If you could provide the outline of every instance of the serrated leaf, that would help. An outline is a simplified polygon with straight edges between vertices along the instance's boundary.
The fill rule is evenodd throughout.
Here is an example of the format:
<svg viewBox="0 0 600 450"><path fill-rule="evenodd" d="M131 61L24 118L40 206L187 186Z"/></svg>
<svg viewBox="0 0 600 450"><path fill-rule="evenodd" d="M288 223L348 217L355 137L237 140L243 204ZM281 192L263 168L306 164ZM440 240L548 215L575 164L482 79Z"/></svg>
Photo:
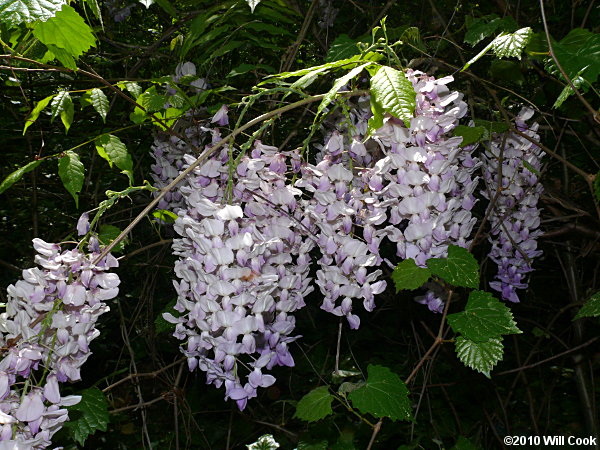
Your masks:
<svg viewBox="0 0 600 450"><path fill-rule="evenodd" d="M95 146L98 154L108 162L111 168L113 164L126 173L132 183L133 183L133 164L131 156L128 152L126 146L117 136L111 135L102 135L95 140Z"/></svg>
<svg viewBox="0 0 600 450"><path fill-rule="evenodd" d="M137 102L146 109L149 113L158 111L164 108L166 101L166 97L157 93L156 91L156 87L152 86L143 93L137 98Z"/></svg>
<svg viewBox="0 0 600 450"><path fill-rule="evenodd" d="M91 29L84 21L82 17L70 6L64 5L60 11L53 17L44 22L37 23L32 34L41 42L47 46L53 46L64 51L76 59L88 50L90 47L95 46L95 39ZM51 49L57 57L56 53Z"/></svg>
<svg viewBox="0 0 600 450"><path fill-rule="evenodd" d="M476 19L469 25L464 37L464 42L472 46L476 45L478 43L482 40L496 32L499 26L501 18L497 17L488 22L483 19Z"/></svg>
<svg viewBox="0 0 600 450"><path fill-rule="evenodd" d="M316 121L320 115L323 111L335 97L338 91L361 72L368 66L369 66L373 63L368 62L354 68L343 76L335 80L333 87L329 90L320 103L317 109L317 113L315 119Z"/></svg>
<svg viewBox="0 0 600 450"><path fill-rule="evenodd" d="M456 333L460 333L466 338L476 342L485 342L493 338L497 338L505 334L518 334L522 333L517 327L510 309L503 303L494 297L491 293L482 291L472 291L469 296L465 310L461 312L448 315L447 319L448 323Z"/></svg>
<svg viewBox="0 0 600 450"><path fill-rule="evenodd" d="M115 85L118 87L122 90L126 90L134 96L134 99L136 99L141 95L142 91L141 85L140 87L136 82L126 81L121 81L123 82L119 82Z"/></svg>
<svg viewBox="0 0 600 450"><path fill-rule="evenodd" d="M533 34L531 27L526 27L518 30L513 33L502 33L492 41L492 50L498 58L507 57L515 57L521 60L521 56Z"/></svg>
<svg viewBox="0 0 600 450"><path fill-rule="evenodd" d="M399 376L386 367L375 365L369 365L367 370L368 374L367 380L364 386L351 392L348 397L351 401L353 406L364 414L370 414L375 417L380 418L387 417L393 420L412 420L412 414L410 402L408 397L409 391Z"/></svg>
<svg viewBox="0 0 600 450"><path fill-rule="evenodd" d="M482 342L475 342L459 335L456 340L456 352L461 362L466 365L490 378L490 373L493 368L503 357L503 346L501 338L495 338Z"/></svg>
<svg viewBox="0 0 600 450"><path fill-rule="evenodd" d="M357 46L357 41L351 38L346 34L341 34L333 41L328 51L325 61L329 63L340 60L349 58L355 55L360 54L360 51Z"/></svg>
<svg viewBox="0 0 600 450"><path fill-rule="evenodd" d="M61 91L55 95L51 103L51 122L53 122L55 118L59 116L62 111L66 108L69 102L72 104L72 100L68 91Z"/></svg>
<svg viewBox="0 0 600 450"><path fill-rule="evenodd" d="M65 155L58 162L58 174L65 188L73 197L78 209L78 193L82 190L84 179L84 167L79 158L78 154L72 151L67 151Z"/></svg>
<svg viewBox="0 0 600 450"><path fill-rule="evenodd" d="M455 286L475 288L479 287L479 265L477 261L469 251L461 247L453 245L448 245L448 258L432 258L427 261L427 265L433 274L440 277L445 281Z"/></svg>
<svg viewBox="0 0 600 450"><path fill-rule="evenodd" d="M453 132L454 136L459 136L463 137L463 141L461 142L460 147L464 147L471 144L479 142L482 138L486 131L484 127L471 126L459 125L454 128Z"/></svg>
<svg viewBox="0 0 600 450"><path fill-rule="evenodd" d="M376 73L371 79L371 93L375 103L379 104L384 111L404 121L406 126L410 127L410 121L413 117L416 104L416 94L411 82L407 79L404 73L387 66L381 66Z"/></svg>
<svg viewBox="0 0 600 450"><path fill-rule="evenodd" d="M37 21L45 21L55 16L65 3L65 0L2 0L0 3L0 23L5 23L10 26Z"/></svg>
<svg viewBox="0 0 600 450"><path fill-rule="evenodd" d="M328 386L322 386L312 390L312 391L307 394L298 402L294 416L300 419L308 422L312 422L320 420L332 413L331 402L332 404L333 397L329 392Z"/></svg>
<svg viewBox="0 0 600 450"><path fill-rule="evenodd" d="M41 160L36 160L30 162L24 166L18 169L7 176L0 184L0 195L12 186L12 185L21 179L23 175L34 170L40 163L41 165Z"/></svg>
<svg viewBox="0 0 600 450"><path fill-rule="evenodd" d="M578 312L576 316L572 319L575 320L585 317L595 317L600 316L600 291L591 296Z"/></svg>
<svg viewBox="0 0 600 450"><path fill-rule="evenodd" d="M408 258L398 264L394 269L391 276L396 288L396 292L406 289L407 290L413 290L422 286L431 276L431 271L427 268L418 267L413 259Z"/></svg>
<svg viewBox="0 0 600 450"><path fill-rule="evenodd" d="M110 419L108 411L108 404L102 391L95 387L84 390L81 394L82 398L79 403L70 407L69 412L75 411L80 413L78 418L65 423L64 425L73 439L83 446L87 438L97 430L106 431Z"/></svg>
<svg viewBox="0 0 600 450"><path fill-rule="evenodd" d="M90 97L91 103L94 108L102 118L105 123L109 107L109 103L108 99L102 90L97 88L95 88L90 91Z"/></svg>
<svg viewBox="0 0 600 450"><path fill-rule="evenodd" d="M114 241L119 235L121 231L118 227L111 225L101 225L99 229L98 239L102 245L108 245ZM127 239L123 239L114 247L112 251L119 253L123 251L127 243Z"/></svg>
<svg viewBox="0 0 600 450"><path fill-rule="evenodd" d="M23 131L23 136L26 131L38 118L40 114L46 107L51 101L54 97L54 94L43 99L36 103L36 105L30 114L26 119Z"/></svg>
<svg viewBox="0 0 600 450"><path fill-rule="evenodd" d="M600 75L600 33L593 33L585 29L577 28L572 30L559 42L553 42L553 49L556 57L567 74L572 80L576 79L578 75L588 82L580 85L582 88L595 83ZM553 60L548 58L546 64L546 70L555 76L565 80Z"/></svg>

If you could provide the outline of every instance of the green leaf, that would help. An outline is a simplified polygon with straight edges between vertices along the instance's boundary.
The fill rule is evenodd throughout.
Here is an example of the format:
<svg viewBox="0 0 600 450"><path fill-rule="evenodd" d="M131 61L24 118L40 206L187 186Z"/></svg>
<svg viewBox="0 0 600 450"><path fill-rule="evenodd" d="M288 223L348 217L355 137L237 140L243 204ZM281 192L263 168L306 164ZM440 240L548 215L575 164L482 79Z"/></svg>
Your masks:
<svg viewBox="0 0 600 450"><path fill-rule="evenodd" d="M579 85L583 88L596 82L600 74L600 33L593 33L585 29L578 28L571 30L560 42L553 42L553 49L556 57L567 74L573 81L579 76L588 82ZM547 58L546 69L552 74L564 80L554 61L550 58Z"/></svg>
<svg viewBox="0 0 600 450"><path fill-rule="evenodd" d="M174 223L178 216L172 212L167 210L162 209L158 209L153 212L152 215L156 218L166 223Z"/></svg>
<svg viewBox="0 0 600 450"><path fill-rule="evenodd" d="M376 73L371 79L371 93L374 99L375 103L379 104L383 110L404 121L408 128L410 125L410 121L413 117L416 104L416 94L411 82L407 79L404 73L387 66L381 66Z"/></svg>
<svg viewBox="0 0 600 450"><path fill-rule="evenodd" d="M78 154L72 151L67 151L63 157L58 160L58 172L62 182L67 191L72 195L78 209L78 193L82 190L84 179L84 167L79 158Z"/></svg>
<svg viewBox="0 0 600 450"><path fill-rule="evenodd" d="M303 76L308 74L312 72L319 73L327 73L330 69L340 68L344 66L352 64L356 65L365 62L360 60L356 57L340 60L317 66L315 66L295 71L289 72L285 72L270 76L267 80L260 84L271 82L273 78L282 79L299 76Z"/></svg>
<svg viewBox="0 0 600 450"><path fill-rule="evenodd" d="M7 176L0 184L0 194L1 194L8 189L15 183L21 179L23 175L35 169L43 161L39 160L35 160L30 162L24 166L18 169Z"/></svg>
<svg viewBox="0 0 600 450"><path fill-rule="evenodd" d="M595 317L600 316L600 291L591 296L579 311L573 320L576 320L585 317Z"/></svg>
<svg viewBox="0 0 600 450"><path fill-rule="evenodd" d="M67 105L70 101L72 105L72 100L68 91L61 91L55 95L51 103L51 122L53 122L55 118L59 116L61 112L65 110L68 106Z"/></svg>
<svg viewBox="0 0 600 450"><path fill-rule="evenodd" d="M479 119L475 119L474 122L475 126L480 127L484 127L485 131L481 138L481 141L489 141L492 137L492 133L502 133L508 130L510 128L506 122L495 122L484 120Z"/></svg>
<svg viewBox="0 0 600 450"><path fill-rule="evenodd" d="M492 41L492 49L496 56L500 58L507 57L515 57L521 60L521 55L527 45L533 34L531 27L526 27L518 30L513 33L502 33Z"/></svg>
<svg viewBox="0 0 600 450"><path fill-rule="evenodd" d="M346 34L341 34L333 41L328 51L325 61L329 63L340 60L349 58L355 55L360 54L360 51L357 46L357 41L351 38Z"/></svg>
<svg viewBox="0 0 600 450"><path fill-rule="evenodd" d="M367 62L350 70L347 74L335 80L333 87L329 90L320 103L317 109L317 113L315 117L315 122L323 111L335 97L338 91L367 67L374 63Z"/></svg>
<svg viewBox="0 0 600 450"><path fill-rule="evenodd" d="M271 73L276 72L275 68L271 66L263 64L251 64L243 63L231 70L227 76L227 78L235 77L255 70L262 69L266 71L267 73Z"/></svg>
<svg viewBox="0 0 600 450"><path fill-rule="evenodd" d="M475 342L469 339L459 336L456 340L456 352L461 362L466 365L490 378L490 373L493 368L503 357L503 346L501 338L493 338L483 342Z"/></svg>
<svg viewBox="0 0 600 450"><path fill-rule="evenodd" d="M64 5L61 10L53 17L44 22L37 23L32 34L41 42L50 48L50 45L62 50L75 59L87 51L90 47L95 46L95 39L91 29L84 21L82 17L70 6ZM53 49L49 49L57 56L60 59Z"/></svg>
<svg viewBox="0 0 600 450"><path fill-rule="evenodd" d="M399 376L386 367L375 365L369 365L367 381L364 386L351 392L348 397L352 401L352 405L364 414L370 414L378 418L387 417L393 420L412 420L412 414L410 402L408 397L409 391Z"/></svg>
<svg viewBox="0 0 600 450"><path fill-rule="evenodd" d="M332 413L331 402L332 404L333 397L329 392L328 386L322 386L312 390L312 391L307 394L298 402L294 416L300 419L308 422L312 422L320 420Z"/></svg>
<svg viewBox="0 0 600 450"><path fill-rule="evenodd" d="M133 95L134 99L136 99L140 96L142 92L142 88L140 87L138 83L130 81L121 81L116 84L116 86L120 88L122 90L126 90Z"/></svg>
<svg viewBox="0 0 600 450"><path fill-rule="evenodd" d="M94 108L102 118L105 123L109 107L109 103L108 99L102 90L97 88L95 88L90 91L90 96L91 102Z"/></svg>
<svg viewBox="0 0 600 450"><path fill-rule="evenodd" d="M166 12L173 17L178 17L178 12L168 0L156 0L156 3Z"/></svg>
<svg viewBox="0 0 600 450"><path fill-rule="evenodd" d="M513 33L502 33L499 35L475 56L467 62L461 71L465 70L482 57L491 49L498 58L506 57L516 57L520 59L522 53L533 35L531 28L527 27L518 30Z"/></svg>
<svg viewBox="0 0 600 450"><path fill-rule="evenodd" d="M146 109L149 113L158 111L164 108L166 101L166 97L157 93L156 91L156 87L152 86L143 93L137 98L137 102Z"/></svg>
<svg viewBox="0 0 600 450"><path fill-rule="evenodd" d="M163 316L164 313L169 313L175 317L179 317L181 314L180 312L174 309L177 299L172 299L158 315L155 319L154 324L156 333L167 332L175 332L176 324L166 321Z"/></svg>
<svg viewBox="0 0 600 450"><path fill-rule="evenodd" d="M461 142L460 147L464 147L471 144L479 142L482 138L486 131L483 127L472 126L458 125L453 129L454 136L459 136L463 137L463 141Z"/></svg>
<svg viewBox="0 0 600 450"><path fill-rule="evenodd" d="M501 18L497 17L492 20L488 22L483 19L476 19L469 25L464 37L464 42L472 46L474 46L481 41L496 32L499 26Z"/></svg>
<svg viewBox="0 0 600 450"><path fill-rule="evenodd" d="M455 444L451 449L452 450L479 450L477 446L474 444L467 438L463 436L459 436Z"/></svg>
<svg viewBox="0 0 600 450"><path fill-rule="evenodd" d="M73 121L74 115L74 107L73 102L70 96L67 96L63 103L63 108L60 112L60 117L63 124L67 134Z"/></svg>
<svg viewBox="0 0 600 450"><path fill-rule="evenodd" d="M518 25L512 17L508 16L501 18L495 15L491 15L486 17L473 20L470 24L467 25L468 31L465 33L464 42L472 46L476 45L477 43L496 32L497 30L511 32L517 29Z"/></svg>
<svg viewBox="0 0 600 450"><path fill-rule="evenodd" d="M396 292L406 289L409 290L413 290L420 287L430 278L431 274L430 270L427 268L418 267L413 259L409 258L401 262L395 267L391 276L396 288Z"/></svg>
<svg viewBox="0 0 600 450"><path fill-rule="evenodd" d="M96 430L105 431L110 420L107 401L102 391L94 387L85 390L81 393L82 399L78 404L69 407L70 417L71 421L65 423L64 426L68 431L73 439L83 446L88 436L95 433ZM75 416L79 416L76 420L72 420Z"/></svg>
<svg viewBox="0 0 600 450"><path fill-rule="evenodd" d="M118 237L121 231L118 227L111 225L101 225L99 230L98 237L100 243L104 245L108 245ZM113 249L113 251L119 253L123 251L127 243L127 239L122 239Z"/></svg>
<svg viewBox="0 0 600 450"><path fill-rule="evenodd" d="M27 129L38 119L39 115L42 111L50 102L54 98L54 94L39 101L34 108L30 114L26 119L23 131L23 136Z"/></svg>
<svg viewBox="0 0 600 450"><path fill-rule="evenodd" d="M23 23L29 23L38 20L45 21L55 16L60 9L65 4L65 0L2 0L0 3L0 23L5 23L10 26L14 26Z"/></svg>
<svg viewBox="0 0 600 450"><path fill-rule="evenodd" d="M522 333L517 327L511 311L507 306L487 292L481 291L472 291L469 296L465 310L461 312L448 315L447 319L448 323L456 333L460 333L467 339L477 342L486 342L493 338L497 338L505 334L518 334Z"/></svg>
<svg viewBox="0 0 600 450"><path fill-rule="evenodd" d="M95 146L98 154L108 162L110 167L114 164L125 173L129 177L131 182L133 183L133 164L131 156L128 152L125 145L117 136L111 135L103 135L95 139Z"/></svg>
<svg viewBox="0 0 600 450"><path fill-rule="evenodd" d="M448 245L448 258L432 258L427 261L427 265L433 274L440 277L445 281L455 286L475 288L479 287L479 265L477 261L469 251L461 247L453 245Z"/></svg>
<svg viewBox="0 0 600 450"><path fill-rule="evenodd" d="M328 450L329 448L329 444L327 440L320 440L318 441L310 442L300 441L297 446L295 450Z"/></svg>

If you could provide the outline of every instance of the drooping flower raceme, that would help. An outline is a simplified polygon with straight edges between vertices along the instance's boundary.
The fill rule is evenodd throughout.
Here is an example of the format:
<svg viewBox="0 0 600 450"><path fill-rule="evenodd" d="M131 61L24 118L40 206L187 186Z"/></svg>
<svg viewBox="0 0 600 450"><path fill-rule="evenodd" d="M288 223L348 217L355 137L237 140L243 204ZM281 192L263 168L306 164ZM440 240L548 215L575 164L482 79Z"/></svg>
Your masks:
<svg viewBox="0 0 600 450"><path fill-rule="evenodd" d="M501 293L503 299L513 302L520 302L516 290L527 288L526 275L533 270L532 261L543 253L537 249L536 239L543 233L539 230L540 214L537 204L543 188L538 178L544 154L539 147L512 131L505 134L495 134L484 154L484 169L485 189L481 192L491 203L490 221L491 227L490 240L492 247L489 256L499 266L495 281L490 282L490 287ZM518 130L538 141L538 123L527 125L526 121L533 117L533 110L524 107L516 117L515 125Z"/></svg>
<svg viewBox="0 0 600 450"><path fill-rule="evenodd" d="M243 156L232 174L225 150L194 171L193 175L181 189L186 206L180 210L174 229L181 237L173 241L173 252L180 257L174 269L180 281L174 283L179 296L175 309L182 314L178 317L166 313L165 318L176 324L175 336L186 341L182 348L191 371L198 367L206 373L208 383L225 387L225 396L236 401L241 410L249 399L256 396L258 387L269 387L276 379L265 372L276 365L293 366L294 362L287 345L298 337L291 335L295 326L294 312L304 305L304 297L312 288L308 277L310 241L305 242L298 229L303 226L297 216L297 198L301 193L286 182L287 157L276 149L257 142L251 156ZM223 203L227 195L230 203Z"/></svg>
<svg viewBox="0 0 600 450"><path fill-rule="evenodd" d="M334 132L323 149L324 158L315 166L308 164L303 166L301 170L302 177L295 185L307 190L308 198L302 201L301 206L307 223L312 223L317 232L317 241L321 254L316 282L323 295L322 309L335 315L346 317L351 328L356 330L360 325L360 317L353 313L353 304L355 299L361 299L365 310L372 311L375 307L374 296L382 292L386 286L386 282L379 279L383 271L374 268L380 265L382 260L379 254L379 243L381 239L372 236L373 226L381 224L386 216L375 208L367 209L366 204L374 199L360 190L360 183L356 183L354 173L346 168L342 156L343 144L342 135Z"/></svg>
<svg viewBox="0 0 600 450"><path fill-rule="evenodd" d="M59 382L81 380L80 369L90 355L90 342L98 336L100 332L94 327L98 317L110 309L104 301L114 298L118 292L119 279L117 275L108 271L119 264L110 254L97 264L92 263L99 254L98 242L92 237L90 255L76 249L62 251L59 245L45 242L40 239L34 239L33 244L37 254L35 260L40 267L23 270L23 279L8 287L8 299L5 312L0 315L0 344L4 351L0 366L0 441L14 443L15 448L45 448L51 444L51 438L68 418L68 412L64 407L79 403L80 396L60 396Z"/></svg>
<svg viewBox="0 0 600 450"><path fill-rule="evenodd" d="M482 163L472 155L475 146L461 147L462 137L452 137L452 132L468 109L460 93L447 89L452 77L436 79L420 72L408 70L407 76L413 85L416 96L415 116L408 127L400 120L390 116L384 117L384 125L367 137L368 120L371 114L367 98L359 98L357 107L350 110L349 117L337 124L337 130L328 135L327 144L318 156L323 159L327 149L332 148L344 159L349 160L354 170L353 186L360 188L358 198L363 198L363 209L360 214L366 218L362 235L370 249L375 249L382 241L389 240L396 244L398 256L403 259L412 258L422 267L430 257L446 257L449 243L466 247L475 221L471 211L476 201L473 192L479 182L475 172ZM435 293L431 292L417 300L428 305L431 310L439 312L443 309L443 303Z"/></svg>

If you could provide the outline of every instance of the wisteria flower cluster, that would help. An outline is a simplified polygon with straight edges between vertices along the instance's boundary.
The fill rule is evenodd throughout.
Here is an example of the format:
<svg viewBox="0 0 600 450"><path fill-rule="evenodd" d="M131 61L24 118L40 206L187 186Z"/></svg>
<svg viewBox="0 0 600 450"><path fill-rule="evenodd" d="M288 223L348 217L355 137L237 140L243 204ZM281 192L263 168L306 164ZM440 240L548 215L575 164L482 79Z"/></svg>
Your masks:
<svg viewBox="0 0 600 450"><path fill-rule="evenodd" d="M165 318L176 325L175 337L185 341L182 349L191 370L198 368L207 373L207 382L225 387L225 397L235 400L242 409L257 393L257 388L271 385L276 380L265 372L276 365L294 365L288 346L295 338L293 313L304 306L304 297L312 290L310 274L311 250L317 265L315 284L323 294L322 309L347 320L353 330L361 325L354 307L359 300L367 312L375 309L375 296L385 290L381 264L395 265L380 254L381 244L392 243L400 259L412 258L422 268L430 258L446 257L449 244L468 247L476 219L472 214L482 161L474 154L476 146L461 146L462 138L452 133L467 110L462 94L447 88L453 77L436 78L409 69L407 76L416 91L416 110L409 126L387 114L382 127L368 134L369 98L363 96L349 113L330 127L313 163L300 162L298 154L257 143L249 156L233 148L223 149L198 168L177 188L178 198L162 205L178 213L173 251L179 258L175 266L178 317L166 313ZM500 222L493 218L494 236L500 237L496 249L509 248L505 241L520 243L531 259L539 254L531 243L540 220L531 189L517 187L537 184L531 172L523 172L517 163L527 149L539 159L541 154L512 135L509 150L504 149L505 187L512 186L512 197L504 190L497 207L506 211L520 204L520 212L510 224L513 236L502 238ZM196 159L184 145L170 138L154 146L157 182L165 184ZM219 126L227 125L227 109L221 109L208 124L185 131L189 138L210 146L220 139ZM528 267L515 263L515 254L492 257L504 261L506 275L499 282L514 285ZM437 285L431 284L427 293L415 299L437 313L445 307ZM484 158L486 183L494 179L497 142ZM529 117L521 113L516 126L537 138L534 130L523 123ZM526 161L537 170L540 161L528 155ZM211 135L211 141L199 137Z"/></svg>
<svg viewBox="0 0 600 450"><path fill-rule="evenodd" d="M538 178L544 154L540 148L525 138L513 132L502 134L495 134L484 154L484 176L486 189L482 193L491 203L490 223L492 228L489 239L492 245L489 257L499 266L495 281L490 282L490 287L501 293L503 299L513 302L520 302L516 289L525 289L528 285L524 278L533 270L532 261L542 253L537 247L537 238L543 233L539 230L540 220L540 212L537 206L543 187ZM515 123L517 130L536 140L540 140L537 131L539 123L529 125L525 122L533 116L533 109L523 108L516 118Z"/></svg>
<svg viewBox="0 0 600 450"><path fill-rule="evenodd" d="M396 244L397 254L401 259L412 258L422 267L429 258L446 256L449 243L467 247L476 218L470 213L476 201L473 193L479 181L475 173L482 163L472 154L476 146L461 147L462 137L452 137L452 132L468 109L460 93L448 89L447 84L452 81L452 76L436 79L417 71L408 71L407 76L412 83L416 93L415 116L408 127L401 121L391 116L385 117L383 127L376 130L366 139L370 111L366 99L359 99L359 107L352 110L348 120L338 122L338 130L331 135L328 143L318 155L324 158L325 151L341 133L345 134L344 143L335 146L345 148L355 168L363 168L360 180L352 180L354 185L369 193L366 198L362 193L364 206L360 215L365 218L363 238L374 253L384 239ZM432 311L441 312L444 304L435 293L431 292L417 301L427 304ZM382 155L377 160L373 155Z"/></svg>
<svg viewBox="0 0 600 450"><path fill-rule="evenodd" d="M110 309L105 302L118 294L119 277L109 270L119 265L116 259L109 255L96 264L92 263L99 255L98 241L92 238L90 245L91 253L87 254L77 249L61 251L60 246L35 238L32 243L37 253L35 260L39 267L23 270L23 278L7 288L8 298L5 312L0 315L0 344L3 354L0 364L0 441L15 448L45 448L51 444L50 439L68 419L68 411L64 407L79 403L81 396L61 396L59 383L81 380L80 369L90 355L90 342L101 334L94 326L99 317Z"/></svg>
<svg viewBox="0 0 600 450"><path fill-rule="evenodd" d="M322 309L335 315L346 317L351 328L356 330L360 325L360 317L352 313L354 299L361 299L365 310L372 311L375 307L374 297L385 290L386 282L378 279L382 273L381 269L371 270L383 262L379 254L379 243L381 239L375 236L374 225L380 225L386 218L380 211L366 207L375 200L370 194L362 191L352 172L346 168L342 158L343 144L343 135L334 132L322 150L323 158L316 166L307 163L301 169L302 178L296 182L296 186L304 189L310 197L303 200L301 205L306 222L315 225L317 230L317 242L321 253L316 283L320 288L323 298Z"/></svg>
<svg viewBox="0 0 600 450"><path fill-rule="evenodd" d="M302 226L297 215L297 198L301 192L288 184L285 174L289 157L257 141L251 155L242 158L232 174L227 148L195 170L193 176L180 188L186 207L179 210L174 230L182 237L173 241L173 252L180 257L175 266L175 272L180 281L174 283L179 296L175 308L182 314L178 317L165 313L165 319L177 324L174 336L187 341L182 348L191 371L198 367L207 374L207 381L219 387L224 385L226 398L232 398L242 410L248 399L255 397L258 387L268 387L274 383L274 377L264 373L276 365L291 366L295 363L287 345L298 337L292 335L295 325L294 312L304 306L304 298L312 289L308 275L310 260L308 254L312 245L311 241L304 241L297 228ZM223 204L228 195L230 204ZM194 159L186 155L187 163Z"/></svg>

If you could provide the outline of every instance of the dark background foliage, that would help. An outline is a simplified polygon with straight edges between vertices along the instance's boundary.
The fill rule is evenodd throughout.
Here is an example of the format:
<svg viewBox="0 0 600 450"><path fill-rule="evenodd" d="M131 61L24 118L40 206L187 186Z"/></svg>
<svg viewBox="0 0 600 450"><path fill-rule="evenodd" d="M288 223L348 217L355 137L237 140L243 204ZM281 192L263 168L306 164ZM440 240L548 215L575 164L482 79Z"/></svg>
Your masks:
<svg viewBox="0 0 600 450"><path fill-rule="evenodd" d="M525 54L522 60L485 57L463 74L456 71L485 45L468 46L463 39L471 20L494 14L543 32L538 1L326 1L264 0L252 15L245 2L172 1L173 15L156 3L147 8L140 3L115 0L101 3L102 25L81 2L77 10L88 13L99 43L79 61L80 68L91 68L110 82L133 79L146 88L150 79L173 74L178 61L192 61L214 88L230 85L233 89L214 94L206 102L212 112L222 103L237 103L267 74L322 64L332 43L343 33L354 39L368 35L385 15L389 30L417 27L420 35L399 50L402 64L438 76L455 74L454 88L463 91L476 118L498 119L501 106L514 114L527 100L536 105L542 144L589 174L599 172L600 127L574 95L556 110L551 107L565 84L545 70L543 58ZM599 289L599 229L594 197L584 180L555 158L547 157L542 179L546 190L541 200L543 237L539 241L543 252L520 304L510 305L522 334L505 338L505 356L488 378L461 365L450 342L438 347L409 385L415 422L384 423L374 448L450 448L464 435L477 448L501 448L504 435L599 435L598 424L599 323L597 319L571 321L582 302ZM85 449L177 448L219 449L242 448L264 433L273 433L284 448L294 448L301 440L307 448L366 448L372 429L341 408L324 420L310 425L292 418L297 400L324 380L331 383L338 335L338 321L318 308L319 296L314 292L297 316L298 332L304 337L291 347L297 367L275 369L277 384L260 392L243 413L222 398L223 392L205 384L203 373L190 373L160 314L177 296L172 286L174 257L169 252L172 232L149 219L137 226L120 256L121 293L99 325L103 335L92 344L93 355L83 369L82 382L71 387L74 393L93 385L105 390L112 415L108 430L89 437ZM37 157L58 153L90 140L104 132L129 126L118 134L133 157L136 183L149 178L153 132L149 124L135 125L128 121L132 106L109 91L110 110L104 125L91 107L81 110L76 99L76 117L67 136L59 122L44 115L22 136L23 121L35 102L64 88L72 92L98 86L96 82L81 75L43 71L16 72L3 68L0 72L0 179ZM49 159L0 196L0 283L5 286L17 280L21 269L32 266L32 237L55 243L72 238L78 215L97 206L107 191L127 188L127 178L105 165L90 142L77 150L87 170L78 210L56 173L56 159ZM405 378L430 346L441 318L412 300L412 293L396 294L390 288L378 298L376 312L361 315L361 330L342 332L340 368L365 373L367 364L383 364ZM600 32L600 8L595 1L546 1L547 24L556 41L578 26ZM283 117L266 131L262 141L279 145L286 137L289 149L302 143L314 114L307 110ZM102 223L124 228L151 198L143 192L122 200L102 218ZM488 282L495 270L486 259L488 248L485 239L474 250ZM248 114L253 117L271 109L276 99L257 102ZM332 80L325 77L308 88L313 93L327 92ZM74 445L66 433L53 443L70 448ZM598 95L588 91L587 100L598 109ZM338 10L328 27L328 7ZM464 306L464 295L452 305L457 311ZM208 14L219 18L203 29ZM42 49L32 48L30 57L41 57ZM128 11L129 15L117 23L113 18Z"/></svg>

